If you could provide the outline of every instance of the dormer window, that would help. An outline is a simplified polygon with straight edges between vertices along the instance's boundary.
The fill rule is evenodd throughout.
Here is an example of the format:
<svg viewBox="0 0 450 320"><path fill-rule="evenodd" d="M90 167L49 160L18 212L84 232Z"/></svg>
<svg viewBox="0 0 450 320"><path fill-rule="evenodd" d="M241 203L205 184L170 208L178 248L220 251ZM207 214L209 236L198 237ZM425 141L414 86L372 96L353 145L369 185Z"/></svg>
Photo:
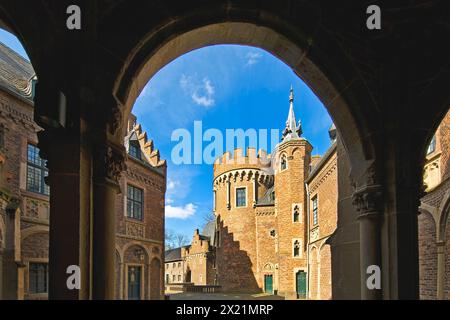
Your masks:
<svg viewBox="0 0 450 320"><path fill-rule="evenodd" d="M142 160L141 153L141 151L140 146L138 141L130 141L129 148L129 155L137 159Z"/></svg>
<svg viewBox="0 0 450 320"><path fill-rule="evenodd" d="M434 135L428 147L427 151L427 155L433 153L436 149L436 136Z"/></svg>

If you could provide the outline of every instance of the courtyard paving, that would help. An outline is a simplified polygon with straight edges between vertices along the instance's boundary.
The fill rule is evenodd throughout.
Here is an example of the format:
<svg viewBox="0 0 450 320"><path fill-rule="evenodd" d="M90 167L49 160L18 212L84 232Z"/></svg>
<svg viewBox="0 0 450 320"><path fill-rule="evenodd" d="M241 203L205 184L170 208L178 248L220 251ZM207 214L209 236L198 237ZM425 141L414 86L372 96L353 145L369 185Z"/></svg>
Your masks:
<svg viewBox="0 0 450 320"><path fill-rule="evenodd" d="M254 294L232 293L190 293L184 292L186 293L173 293L169 294L171 300L284 300L284 298L279 296L272 295L261 293Z"/></svg>

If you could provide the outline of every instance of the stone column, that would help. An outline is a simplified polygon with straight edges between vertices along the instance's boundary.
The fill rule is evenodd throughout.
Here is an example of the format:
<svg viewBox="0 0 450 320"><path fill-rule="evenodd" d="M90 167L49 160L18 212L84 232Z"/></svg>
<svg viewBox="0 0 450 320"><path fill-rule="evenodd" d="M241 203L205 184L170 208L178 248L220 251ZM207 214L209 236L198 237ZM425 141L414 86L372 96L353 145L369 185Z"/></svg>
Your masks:
<svg viewBox="0 0 450 320"><path fill-rule="evenodd" d="M99 143L94 154L93 207L93 272L92 299L109 300L114 299L115 267L115 237L116 231L115 222L116 218L115 209L116 196L120 190L118 181L121 173L125 168L125 154L122 146L117 146L106 142L101 145Z"/></svg>
<svg viewBox="0 0 450 320"><path fill-rule="evenodd" d="M74 129L70 132L62 129L49 129L39 134L39 145L42 157L48 159L50 194L49 269L49 299L62 299L66 300L89 299L90 293L90 233L91 151L81 142L81 133ZM67 280L70 275L66 273L68 267L74 265L80 267L81 284L80 289L68 289Z"/></svg>
<svg viewBox="0 0 450 320"><path fill-rule="evenodd" d="M358 218L360 226L360 261L361 283L361 298L364 300L375 300L382 299L382 289L369 288L367 284L368 277L373 274L373 270L368 271L369 266L374 266L378 267L380 272L382 267L381 258L381 228L380 226L382 214L380 205L382 193L380 185L367 185L356 190L353 196L353 203L356 207L359 214ZM382 273L378 272L380 277ZM380 278L380 285L382 283Z"/></svg>
<svg viewBox="0 0 450 320"><path fill-rule="evenodd" d="M231 209L231 176L228 176L226 179L227 195L227 208L230 209Z"/></svg>

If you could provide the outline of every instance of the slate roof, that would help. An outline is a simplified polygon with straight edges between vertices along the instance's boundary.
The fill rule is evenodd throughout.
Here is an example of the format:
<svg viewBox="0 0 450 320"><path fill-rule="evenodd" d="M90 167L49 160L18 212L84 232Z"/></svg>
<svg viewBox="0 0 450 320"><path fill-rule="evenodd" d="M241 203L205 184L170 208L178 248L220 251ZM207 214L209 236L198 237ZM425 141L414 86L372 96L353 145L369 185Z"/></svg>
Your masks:
<svg viewBox="0 0 450 320"><path fill-rule="evenodd" d="M208 222L203 229L201 235L202 236L208 239L209 239L210 245L215 245L216 226L216 219L213 220Z"/></svg>
<svg viewBox="0 0 450 320"><path fill-rule="evenodd" d="M177 261L182 260L181 255L181 247L177 248L165 251L165 262Z"/></svg>
<svg viewBox="0 0 450 320"><path fill-rule="evenodd" d="M33 80L36 75L34 70L30 62L26 60L1 42L0 43L0 87L5 90L29 102L33 102Z"/></svg>
<svg viewBox="0 0 450 320"><path fill-rule="evenodd" d="M337 147L337 143L335 142L333 142L333 143L323 156L321 158L319 162L313 167L306 180L307 183L309 183L313 178L320 170L324 164L328 161L331 155L335 152Z"/></svg>

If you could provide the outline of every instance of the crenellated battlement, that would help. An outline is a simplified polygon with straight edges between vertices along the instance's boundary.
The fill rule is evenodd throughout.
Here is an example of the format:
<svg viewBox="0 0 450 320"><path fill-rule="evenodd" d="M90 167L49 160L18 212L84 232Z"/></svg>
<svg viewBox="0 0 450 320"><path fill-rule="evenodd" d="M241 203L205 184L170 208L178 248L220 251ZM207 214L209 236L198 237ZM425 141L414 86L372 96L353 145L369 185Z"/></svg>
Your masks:
<svg viewBox="0 0 450 320"><path fill-rule="evenodd" d="M220 157L215 160L213 168L214 168L214 178L226 172L242 169L262 169L270 167L271 157L272 156L265 151L266 150L260 149L257 153L256 148L250 148L250 147L246 149L246 153L244 155L242 148L235 148L233 154L227 151Z"/></svg>

